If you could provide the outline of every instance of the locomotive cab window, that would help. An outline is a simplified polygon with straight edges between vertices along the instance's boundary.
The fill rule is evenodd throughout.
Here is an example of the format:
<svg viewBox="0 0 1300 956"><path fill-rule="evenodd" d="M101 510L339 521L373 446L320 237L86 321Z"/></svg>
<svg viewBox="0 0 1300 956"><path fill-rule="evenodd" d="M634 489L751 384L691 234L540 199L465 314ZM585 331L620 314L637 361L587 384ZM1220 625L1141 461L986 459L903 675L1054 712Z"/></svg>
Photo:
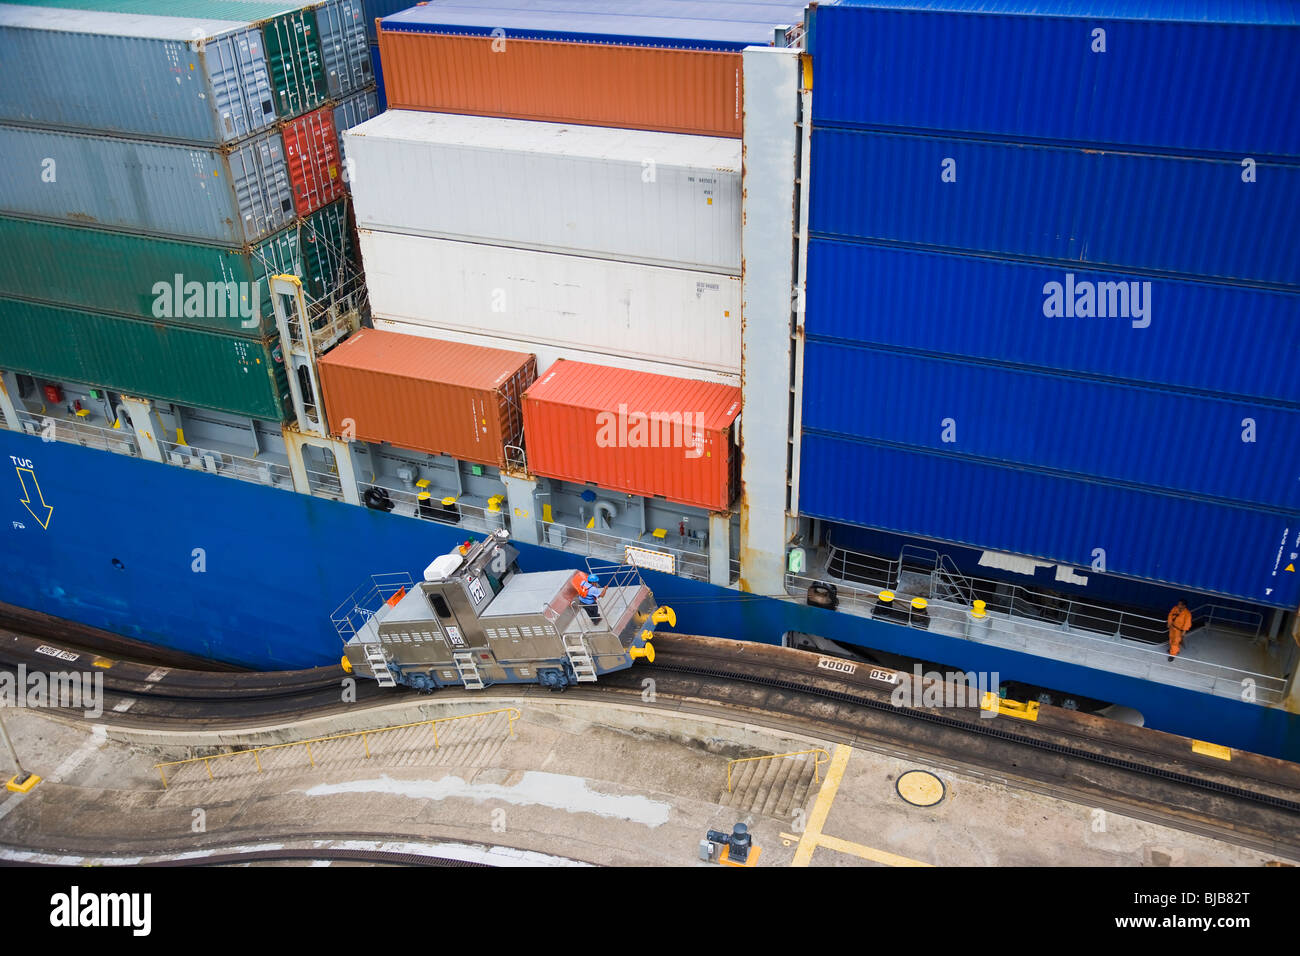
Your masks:
<svg viewBox="0 0 1300 956"><path fill-rule="evenodd" d="M452 615L449 607L443 595L437 592L429 592L427 596L429 603L435 614L441 619L450 619Z"/></svg>

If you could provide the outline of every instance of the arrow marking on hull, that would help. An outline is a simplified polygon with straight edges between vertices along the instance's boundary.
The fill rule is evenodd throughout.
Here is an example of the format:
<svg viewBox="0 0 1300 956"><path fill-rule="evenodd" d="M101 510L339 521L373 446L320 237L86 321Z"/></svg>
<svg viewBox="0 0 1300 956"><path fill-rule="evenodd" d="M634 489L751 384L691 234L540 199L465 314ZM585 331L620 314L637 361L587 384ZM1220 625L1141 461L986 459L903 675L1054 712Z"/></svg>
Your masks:
<svg viewBox="0 0 1300 956"><path fill-rule="evenodd" d="M38 482L32 469L19 467L16 469L23 491L23 496L20 500L36 520L47 530L54 509L45 502ZM31 503L32 497L23 474L29 476L36 493L36 498L40 505L34 509ZM45 511L45 517L41 517L38 511Z"/></svg>

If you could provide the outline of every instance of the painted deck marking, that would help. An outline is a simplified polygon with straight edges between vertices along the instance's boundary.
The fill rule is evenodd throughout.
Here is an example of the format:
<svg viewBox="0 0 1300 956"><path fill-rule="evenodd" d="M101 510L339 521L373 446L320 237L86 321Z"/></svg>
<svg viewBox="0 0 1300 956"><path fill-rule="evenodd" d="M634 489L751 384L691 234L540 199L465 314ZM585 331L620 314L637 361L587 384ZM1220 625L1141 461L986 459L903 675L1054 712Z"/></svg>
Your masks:
<svg viewBox="0 0 1300 956"><path fill-rule="evenodd" d="M822 830L836 796L852 752L852 748L841 744L837 744L826 777L819 791L805 830L801 837L791 866L807 867L822 835Z"/></svg>
<svg viewBox="0 0 1300 956"><path fill-rule="evenodd" d="M836 745L826 777L816 799L805 830L800 836L794 857L790 865L796 867L809 867L814 851L819 847L856 856L889 866L928 867L933 865L828 835L822 832L852 754L852 748L845 745ZM782 833L782 838L793 836Z"/></svg>

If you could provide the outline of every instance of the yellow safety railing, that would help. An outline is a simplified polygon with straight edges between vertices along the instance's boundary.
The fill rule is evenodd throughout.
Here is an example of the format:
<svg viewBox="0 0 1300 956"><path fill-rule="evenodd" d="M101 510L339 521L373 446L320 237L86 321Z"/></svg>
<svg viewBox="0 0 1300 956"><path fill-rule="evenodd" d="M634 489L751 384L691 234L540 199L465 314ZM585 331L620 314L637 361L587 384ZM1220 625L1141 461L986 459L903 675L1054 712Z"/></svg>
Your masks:
<svg viewBox="0 0 1300 956"><path fill-rule="evenodd" d="M775 754L733 759L728 762L727 773L727 791L732 793L732 770L735 764L776 759L813 754L817 755L814 762L814 774L815 782L820 782L820 767L823 761L830 761L830 755L828 751L822 748L813 749L781 754Z"/></svg>
<svg viewBox="0 0 1300 956"><path fill-rule="evenodd" d="M316 766L311 745L342 739L362 737L366 758L370 757L369 736L422 726L429 726L433 729L435 749L439 746L438 735L438 723L490 716L502 713L508 714L508 736L513 736L513 724L522 716L517 708L510 707L469 714L449 716L361 731L357 731L253 748L237 751L156 764L154 768L159 770L164 788L168 786L164 768L204 762L210 780L215 780L211 768L211 761L253 755L259 774L263 771L260 755L264 752L305 745L311 768Z"/></svg>

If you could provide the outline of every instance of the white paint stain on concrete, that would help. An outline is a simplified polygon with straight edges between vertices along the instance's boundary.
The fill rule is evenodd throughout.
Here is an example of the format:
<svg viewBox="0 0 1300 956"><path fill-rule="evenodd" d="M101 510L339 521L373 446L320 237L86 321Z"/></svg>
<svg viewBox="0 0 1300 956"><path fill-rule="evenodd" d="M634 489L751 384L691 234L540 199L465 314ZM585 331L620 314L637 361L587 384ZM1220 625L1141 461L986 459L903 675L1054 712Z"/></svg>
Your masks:
<svg viewBox="0 0 1300 956"><path fill-rule="evenodd" d="M476 802L499 801L515 805L538 806L625 820L657 828L668 821L671 808L669 804L639 795L626 796L600 793L589 788L585 778L530 770L513 787L494 784L472 784L459 777L450 775L437 780L395 780L385 775L377 779L318 785L303 791L310 796L361 793L384 793L424 800L469 799Z"/></svg>

